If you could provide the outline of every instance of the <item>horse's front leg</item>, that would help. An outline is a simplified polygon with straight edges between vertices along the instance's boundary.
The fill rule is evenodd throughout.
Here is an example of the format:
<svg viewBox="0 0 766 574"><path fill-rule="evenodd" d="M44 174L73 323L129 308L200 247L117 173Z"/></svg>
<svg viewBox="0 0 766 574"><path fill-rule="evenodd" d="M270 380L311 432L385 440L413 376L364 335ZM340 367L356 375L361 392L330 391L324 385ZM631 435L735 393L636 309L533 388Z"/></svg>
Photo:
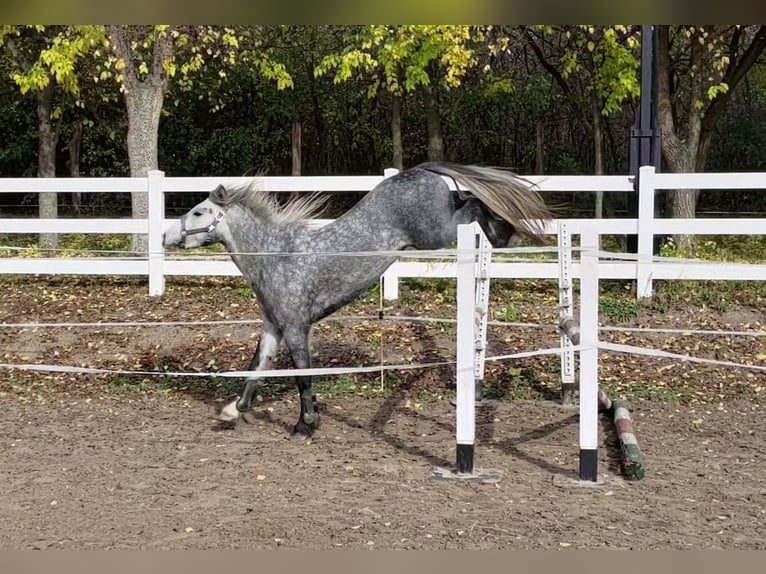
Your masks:
<svg viewBox="0 0 766 574"><path fill-rule="evenodd" d="M299 393L300 405L300 417L293 430L294 434L307 437L311 437L320 424L320 417L315 395L312 387L313 377L309 375L299 375L295 378ZM285 334L285 341L291 355L293 367L297 369L307 369L311 367L311 359L309 345L309 327L304 327Z"/></svg>
<svg viewBox="0 0 766 574"><path fill-rule="evenodd" d="M270 322L264 320L262 332L249 370L260 370L269 369L277 354L282 338L280 330ZM219 417L221 421L232 421L237 419L242 415L249 413L253 397L261 381L261 377L248 377L242 395L229 403L223 408Z"/></svg>

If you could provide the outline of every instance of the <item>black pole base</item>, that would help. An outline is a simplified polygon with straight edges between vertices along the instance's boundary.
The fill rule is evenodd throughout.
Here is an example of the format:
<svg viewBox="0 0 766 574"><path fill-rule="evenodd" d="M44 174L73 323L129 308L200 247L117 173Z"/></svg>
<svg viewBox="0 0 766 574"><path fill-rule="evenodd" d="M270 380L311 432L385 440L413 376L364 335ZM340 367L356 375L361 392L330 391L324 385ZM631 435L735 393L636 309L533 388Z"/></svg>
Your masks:
<svg viewBox="0 0 766 574"><path fill-rule="evenodd" d="M597 481L597 449L581 449L579 455L579 480L595 482Z"/></svg>
<svg viewBox="0 0 766 574"><path fill-rule="evenodd" d="M472 474L474 469L474 444L456 444L456 469L458 474Z"/></svg>

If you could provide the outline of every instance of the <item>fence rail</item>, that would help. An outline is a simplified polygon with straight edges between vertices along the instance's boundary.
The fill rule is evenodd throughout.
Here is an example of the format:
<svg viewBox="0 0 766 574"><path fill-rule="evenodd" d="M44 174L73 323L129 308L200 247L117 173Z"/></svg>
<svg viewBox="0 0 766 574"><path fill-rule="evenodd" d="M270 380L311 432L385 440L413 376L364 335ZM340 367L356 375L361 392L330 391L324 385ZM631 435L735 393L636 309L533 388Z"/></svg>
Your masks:
<svg viewBox="0 0 766 574"><path fill-rule="evenodd" d="M219 185L240 185L252 180L242 177L166 177L162 171L153 171L145 178L0 178L0 193L147 193L149 197L149 215L142 219L118 218L103 219L85 218L50 219L2 218L2 233L14 234L45 233L149 234L149 253L142 258L106 257L38 258L0 257L0 274L144 275L148 277L150 295L163 294L165 276L237 276L240 272L229 259L185 260L165 253L161 243L162 233L172 220L165 216L164 193L204 193ZM641 167L639 175L639 215L637 219L558 219L547 224L546 233L556 237L560 224L565 223L573 236L581 236L585 230L595 229L599 235L614 234L638 235L638 255L633 260L599 261L599 276L603 279L636 280L638 298L651 296L654 279L741 280L766 280L766 265L718 265L714 268L704 263L652 258L653 236L670 234L713 235L766 235L766 219L658 219L654 217L656 191L668 189L766 189L766 173L701 173L673 174L655 173L654 167ZM264 190L276 192L323 192L332 193L365 192L396 172L388 169L382 176L338 176L265 177L258 180ZM528 176L528 180L542 191L592 193L596 191L634 193L633 176ZM383 275L384 298L397 299L400 278L457 277L456 264L408 260L397 260ZM558 278L557 261L496 261L490 267L494 278ZM572 267L573 279L582 277L582 266L576 262ZM318 219L316 225L325 225L332 220ZM452 179L444 178L453 187Z"/></svg>

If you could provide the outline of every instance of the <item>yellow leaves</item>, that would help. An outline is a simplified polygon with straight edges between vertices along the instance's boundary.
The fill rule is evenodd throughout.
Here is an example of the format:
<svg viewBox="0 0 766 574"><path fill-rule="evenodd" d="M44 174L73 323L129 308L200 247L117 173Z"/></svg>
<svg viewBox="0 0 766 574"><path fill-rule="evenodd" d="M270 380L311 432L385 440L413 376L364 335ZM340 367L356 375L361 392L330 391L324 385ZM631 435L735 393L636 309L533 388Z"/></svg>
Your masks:
<svg viewBox="0 0 766 574"><path fill-rule="evenodd" d="M284 64L276 62L267 57L263 57L260 62L259 70L262 76L268 79L276 80L278 90L281 90L293 87L293 81Z"/></svg>
<svg viewBox="0 0 766 574"><path fill-rule="evenodd" d="M482 42L484 35L480 28L466 25L369 25L347 39L348 45L342 52L326 56L315 69L315 76L323 75L331 70L335 71L334 82L339 83L347 80L360 71L373 76L373 84L369 92L373 96L379 85L384 84L390 93L401 93L401 79L406 90L412 90L418 86L430 84L433 79L426 70L433 61L441 64L441 82L448 87L459 86L467 70L477 63L471 42Z"/></svg>
<svg viewBox="0 0 766 574"><path fill-rule="evenodd" d="M710 100L713 100L720 93L724 93L728 92L729 87L727 83L723 82L718 84L710 86L707 91L707 95Z"/></svg>
<svg viewBox="0 0 766 574"><path fill-rule="evenodd" d="M235 48L239 48L239 41L235 35L228 29L222 37L222 41L224 45L229 46Z"/></svg>

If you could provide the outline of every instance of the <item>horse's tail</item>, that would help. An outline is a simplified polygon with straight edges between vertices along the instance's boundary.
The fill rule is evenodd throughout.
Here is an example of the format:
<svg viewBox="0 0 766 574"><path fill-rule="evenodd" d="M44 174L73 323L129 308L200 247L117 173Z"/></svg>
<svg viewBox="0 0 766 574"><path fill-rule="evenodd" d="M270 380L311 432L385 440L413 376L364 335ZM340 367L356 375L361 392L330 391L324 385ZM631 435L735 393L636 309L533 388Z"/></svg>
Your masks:
<svg viewBox="0 0 766 574"><path fill-rule="evenodd" d="M516 233L539 244L544 243L544 235L545 222L551 220L553 216L541 195L534 189L532 183L507 169L470 165L464 165L442 162L426 162L416 167L451 178L458 184L465 187L494 214L512 225Z"/></svg>

